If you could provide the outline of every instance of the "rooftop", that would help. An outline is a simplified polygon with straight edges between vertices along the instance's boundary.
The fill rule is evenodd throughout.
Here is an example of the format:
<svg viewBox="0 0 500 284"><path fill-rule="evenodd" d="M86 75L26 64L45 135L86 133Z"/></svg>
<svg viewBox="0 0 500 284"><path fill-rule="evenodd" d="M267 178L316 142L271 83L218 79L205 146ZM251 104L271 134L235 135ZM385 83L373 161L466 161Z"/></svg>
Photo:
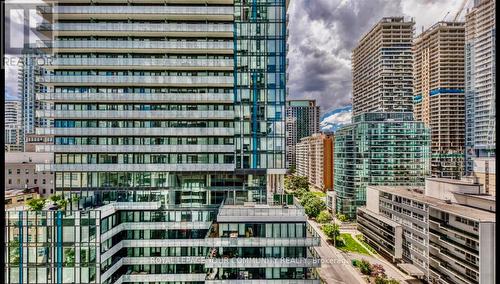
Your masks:
<svg viewBox="0 0 500 284"><path fill-rule="evenodd" d="M416 188L411 188L403 186L367 186L370 188L411 199L426 203L433 207L435 207L442 211L444 211L456 215L462 216L483 222L496 222L495 213L490 212L483 210L477 209L462 205L458 204L448 203L444 200L439 199L427 196L414 190Z"/></svg>
<svg viewBox="0 0 500 284"><path fill-rule="evenodd" d="M469 180L460 180L448 178L426 178L426 180L434 181L439 182L452 184L467 185L471 185L476 186L480 185L479 183L475 183Z"/></svg>

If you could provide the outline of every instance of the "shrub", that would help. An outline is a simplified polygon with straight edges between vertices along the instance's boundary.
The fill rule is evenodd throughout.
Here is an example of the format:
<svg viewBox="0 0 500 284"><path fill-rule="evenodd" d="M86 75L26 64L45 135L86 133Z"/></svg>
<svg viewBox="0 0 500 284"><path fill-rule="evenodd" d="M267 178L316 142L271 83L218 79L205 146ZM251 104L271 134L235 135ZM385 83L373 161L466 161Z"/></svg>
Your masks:
<svg viewBox="0 0 500 284"><path fill-rule="evenodd" d="M343 214L337 214L337 219L342 222L346 222L347 221L347 217Z"/></svg>
<svg viewBox="0 0 500 284"><path fill-rule="evenodd" d="M317 219L317 222L322 223L327 223L331 221L332 221L332 219L331 215L328 211L324 210L322 211L321 211L316 219Z"/></svg>
<svg viewBox="0 0 500 284"><path fill-rule="evenodd" d="M371 267L371 276L374 277L382 277L382 278L386 277L385 271L384 267L380 264L373 264Z"/></svg>
<svg viewBox="0 0 500 284"><path fill-rule="evenodd" d="M362 259L358 266L360 270L361 273L365 275L371 275L372 270L371 265L367 260L363 259Z"/></svg>

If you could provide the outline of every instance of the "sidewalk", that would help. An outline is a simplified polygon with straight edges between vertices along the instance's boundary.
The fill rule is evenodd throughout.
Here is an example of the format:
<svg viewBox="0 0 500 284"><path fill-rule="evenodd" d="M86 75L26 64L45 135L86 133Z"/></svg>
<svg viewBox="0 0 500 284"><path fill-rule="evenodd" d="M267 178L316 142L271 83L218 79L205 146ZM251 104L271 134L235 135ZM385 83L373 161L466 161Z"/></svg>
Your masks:
<svg viewBox="0 0 500 284"><path fill-rule="evenodd" d="M366 283L366 282L351 264L351 262L346 255L327 243L327 236L322 231L319 224L312 220L308 220L308 222L321 238L321 248L315 248L322 260L321 263L321 267L318 271L321 278L328 284L345 284Z"/></svg>

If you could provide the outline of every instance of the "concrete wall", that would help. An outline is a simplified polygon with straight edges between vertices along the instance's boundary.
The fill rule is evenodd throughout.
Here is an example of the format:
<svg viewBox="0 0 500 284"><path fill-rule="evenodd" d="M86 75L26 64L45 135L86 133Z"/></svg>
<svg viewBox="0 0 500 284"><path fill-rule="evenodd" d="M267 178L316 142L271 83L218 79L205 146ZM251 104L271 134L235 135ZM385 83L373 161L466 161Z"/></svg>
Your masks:
<svg viewBox="0 0 500 284"><path fill-rule="evenodd" d="M425 184L425 195L439 199L444 200L448 199L455 203L455 197L454 192L462 193L475 194L480 194L484 191L480 185L476 184L467 184L466 182L462 182L450 179L448 182L443 179L426 179Z"/></svg>
<svg viewBox="0 0 500 284"><path fill-rule="evenodd" d="M496 266L495 268L496 256L495 257L496 248L495 223L480 223L479 228L480 247L479 254L479 263L480 261L479 269L480 273L479 276L481 284L492 284L496 283Z"/></svg>
<svg viewBox="0 0 500 284"><path fill-rule="evenodd" d="M371 211L378 214L380 213L379 210L379 195L380 191L374 189L369 186L368 185L366 192L366 208Z"/></svg>

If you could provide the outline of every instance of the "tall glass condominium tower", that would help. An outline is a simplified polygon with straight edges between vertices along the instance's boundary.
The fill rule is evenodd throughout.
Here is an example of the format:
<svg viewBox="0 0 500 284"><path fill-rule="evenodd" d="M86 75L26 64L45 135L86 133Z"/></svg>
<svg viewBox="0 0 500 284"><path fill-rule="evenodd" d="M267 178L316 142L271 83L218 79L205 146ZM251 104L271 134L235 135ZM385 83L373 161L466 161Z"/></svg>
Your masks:
<svg viewBox="0 0 500 284"><path fill-rule="evenodd" d="M272 205L274 194L281 192L285 166L286 16L286 0L208 0L148 1L124 0L76 1L62 0L40 10L46 21L38 28L53 39L38 47L53 56L52 63L38 80L47 90L37 96L52 108L36 112L39 117L54 119L54 127L37 129L37 133L54 135L54 145L39 145L38 151L53 151L55 164L37 166L39 170L55 171L55 191L68 202L64 210L32 212L9 212L6 233L9 250L6 283L219 283L223 280L260 280L269 283L319 283L314 268L320 265L311 247L319 245L319 240L308 226L303 208L292 205ZM290 258L294 261L282 262L280 258Z"/></svg>

